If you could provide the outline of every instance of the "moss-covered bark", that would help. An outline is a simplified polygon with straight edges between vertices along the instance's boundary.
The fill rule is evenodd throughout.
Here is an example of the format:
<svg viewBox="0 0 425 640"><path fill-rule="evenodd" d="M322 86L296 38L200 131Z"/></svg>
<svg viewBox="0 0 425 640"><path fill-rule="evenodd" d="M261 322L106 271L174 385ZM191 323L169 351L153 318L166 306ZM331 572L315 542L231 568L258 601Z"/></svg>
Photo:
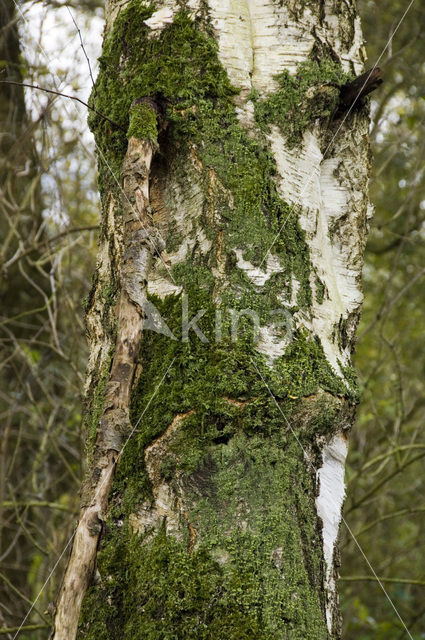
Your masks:
<svg viewBox="0 0 425 640"><path fill-rule="evenodd" d="M299 222L308 211L296 197L286 202L279 184L284 177L271 141L276 127L288 152L302 148L313 134L322 153L341 123L334 120L339 88L350 76L350 69L339 61L322 11L300 14L326 32L327 43L320 36L294 75L280 68L274 91L243 91L230 81L218 22L212 19L218 5L158 7L133 0L118 12L112 7L93 103L121 127L91 115L91 126L100 149L99 164L104 243L98 279L89 302L89 320L94 345L91 372L92 415L97 416L103 380L92 372L106 360L114 341L113 300L102 303L102 292L115 278L122 258L125 216L119 181L128 137L158 140L150 178L150 216L161 243L151 245L152 263L146 282L139 283L165 320L175 339L147 330L143 332L139 371L132 390L131 421L137 428L125 445L113 483L107 517L98 551L97 576L83 603L78 637L166 640L198 638L322 640L340 635L336 597L327 591L335 576L335 557L325 563L322 527L316 504L319 488L316 471L321 467L325 444L350 428L357 396L354 376L348 365L355 331L347 332L347 316L355 329L358 307L335 302L326 277L335 275L330 248L319 274L313 235ZM349 184L341 179L341 189L363 190L363 200L351 208L358 230L355 247L361 256L365 227L365 169ZM351 153L359 141L350 139L349 126L366 131L365 113L352 115L340 134ZM256 343L251 316L242 313L237 339L231 336L232 314L246 310L259 314L261 339ZM202 309L199 325L205 339L182 333L182 306L191 318ZM302 20L292 6L277 3L271 11L296 22ZM292 331L276 328L272 312L283 308ZM167 124L158 124L142 98L154 101ZM326 302L341 310L340 323L320 311ZM319 333L319 320L331 337L324 348ZM366 169L367 141L362 141L358 152ZM351 10L341 11L341 25L355 19ZM345 175L344 156L338 146L339 175ZM329 343L340 356L331 362ZM343 236L344 222L339 219L336 232Z"/></svg>

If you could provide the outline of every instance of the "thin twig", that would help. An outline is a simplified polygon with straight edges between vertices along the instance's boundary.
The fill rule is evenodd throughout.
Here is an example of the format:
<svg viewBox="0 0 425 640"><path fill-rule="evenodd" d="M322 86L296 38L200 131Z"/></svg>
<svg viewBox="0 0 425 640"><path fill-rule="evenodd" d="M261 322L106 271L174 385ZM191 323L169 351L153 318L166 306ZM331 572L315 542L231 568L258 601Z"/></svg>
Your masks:
<svg viewBox="0 0 425 640"><path fill-rule="evenodd" d="M42 248L45 244L49 245L55 242L65 236L84 231L90 231L99 229L99 225L85 225L87 226L76 227L68 229L53 236L49 238L45 238L42 242L37 243L23 252L24 253L19 254L19 249L15 254L8 262L1 265L1 269L7 269L10 265L14 264L17 260L21 260L28 255Z"/></svg>
<svg viewBox="0 0 425 640"><path fill-rule="evenodd" d="M23 507L27 508L34 507L43 507L74 513L74 510L64 505L57 503L46 501L38 501L34 500L26 501L15 501L7 500L2 503L3 507L8 509L14 507Z"/></svg>
<svg viewBox="0 0 425 640"><path fill-rule="evenodd" d="M390 578L379 577L380 582L385 583L404 584L421 586L425 586L425 581L412 579ZM341 576L338 580L346 582L369 581L376 582L378 579L377 577L371 575L372 576Z"/></svg>
<svg viewBox="0 0 425 640"><path fill-rule="evenodd" d="M81 32L68 5L66 5L66 7L75 27L79 36L80 44L87 62L90 76L94 90L95 91L96 91L95 84L92 72L91 64L89 58L85 49L82 37Z"/></svg>
<svg viewBox="0 0 425 640"><path fill-rule="evenodd" d="M16 632L17 630L26 631L34 631L42 629L46 629L50 628L50 625L46 624L32 624L34 625L29 625L21 627L22 628L16 627L1 627L0 630L0 635L5 635Z"/></svg>
<svg viewBox="0 0 425 640"><path fill-rule="evenodd" d="M116 127L125 132L127 131L120 125L93 107L76 96L65 94L61 92L26 83L22 83L9 80L1 80L0 83L8 84L18 86L20 86L33 89L37 89L44 92L55 95L67 98L78 102L92 111Z"/></svg>

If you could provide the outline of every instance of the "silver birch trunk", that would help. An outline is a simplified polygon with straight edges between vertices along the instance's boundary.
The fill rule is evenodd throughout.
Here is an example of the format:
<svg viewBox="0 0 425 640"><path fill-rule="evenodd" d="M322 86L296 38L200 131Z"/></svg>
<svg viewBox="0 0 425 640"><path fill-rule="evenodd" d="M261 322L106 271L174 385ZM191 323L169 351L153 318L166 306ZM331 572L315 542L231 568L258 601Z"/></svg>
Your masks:
<svg viewBox="0 0 425 640"><path fill-rule="evenodd" d="M93 105L118 126L96 115L90 118L99 152L99 180L102 198L102 229L97 273L88 304L87 326L91 349L87 382L88 477L82 492L81 516L59 598L53 638L87 638L313 640L341 637L337 592L338 538L344 492L344 462L357 399L356 384L350 362L362 298L360 282L368 215L368 111L360 102L348 115L339 106L339 87L363 71L364 51L355 2L271 0L168 0L149 5L134 0L107 5L107 28Z"/></svg>

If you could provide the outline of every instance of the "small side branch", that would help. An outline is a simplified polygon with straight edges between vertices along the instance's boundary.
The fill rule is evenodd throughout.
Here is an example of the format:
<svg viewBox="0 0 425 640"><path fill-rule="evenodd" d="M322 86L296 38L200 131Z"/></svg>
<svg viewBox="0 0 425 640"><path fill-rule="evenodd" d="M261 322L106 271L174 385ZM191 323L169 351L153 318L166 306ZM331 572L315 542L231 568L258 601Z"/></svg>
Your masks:
<svg viewBox="0 0 425 640"><path fill-rule="evenodd" d="M17 627L0 627L0 635L8 635L14 633L27 631L27 632L50 628L48 624L34 624L32 625L23 626Z"/></svg>
<svg viewBox="0 0 425 640"><path fill-rule="evenodd" d="M375 67L360 75L352 81L344 85L340 89L340 100L339 111L342 112L352 109L355 105L362 106L364 102L364 98L370 93L379 87L383 80L381 77L381 70L379 67Z"/></svg>

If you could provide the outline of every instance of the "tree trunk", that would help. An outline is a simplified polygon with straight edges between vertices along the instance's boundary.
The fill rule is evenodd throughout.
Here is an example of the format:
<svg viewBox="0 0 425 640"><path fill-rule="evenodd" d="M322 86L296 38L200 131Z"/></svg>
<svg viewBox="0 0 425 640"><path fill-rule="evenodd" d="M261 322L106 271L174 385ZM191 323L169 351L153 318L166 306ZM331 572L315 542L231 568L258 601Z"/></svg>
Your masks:
<svg viewBox="0 0 425 640"><path fill-rule="evenodd" d="M23 411L23 386L34 403L40 399L40 388L28 367L29 337L33 330L41 345L45 337L44 318L40 312L45 303L43 296L47 285L36 262L41 254L37 249L44 237L40 180L41 173L34 142L33 129L26 112L24 92L21 86L7 84L7 80L18 83L22 82L22 58L17 22L17 4L12 0L0 0L0 51L1 71L0 94L0 368L0 411L1 419L0 470L0 556L9 578L17 590L28 593L27 573L34 547L25 536L17 534L22 528L15 504L15 489L19 486L18 492L22 491L22 466L28 464L29 454L21 440L22 424L27 428L31 420ZM6 580L1 580L0 597L3 607L0 617L0 628L12 609L15 616L23 618L28 602L16 597L16 592L10 588ZM32 244L36 247L22 262L16 258L25 253ZM34 449L34 444L28 436L29 448ZM39 356L44 350L39 346ZM22 557L28 559L28 563L22 561Z"/></svg>
<svg viewBox="0 0 425 640"><path fill-rule="evenodd" d="M38 233L42 222L42 209L38 160L34 144L33 131L34 126L29 123L26 111L23 87L10 84L4 81L22 82L22 69L21 50L17 25L16 6L13 0L3 0L0 5L0 58L2 62L3 76L0 86L0 128L0 236L2 240L0 251L0 301L2 309L11 317L22 312L23 308L32 308L41 305L39 296L35 294L36 288L28 295L28 282L14 264L13 259L20 245L28 241ZM44 289L43 284L37 269L33 268L31 275L37 285Z"/></svg>
<svg viewBox="0 0 425 640"><path fill-rule="evenodd" d="M99 263L87 313L91 352L87 383L88 477L83 490L81 517L58 602L54 638L87 638L311 640L341 637L336 585L338 561L337 542L344 487L344 460L358 392L350 361L361 302L360 278L368 215L368 109L355 105L347 117L340 105L340 88L363 69L362 35L353 2L256 2L167 2L157 7L132 0L124 6L112 3L107 8L107 28L93 104L118 127L94 114L90 122L99 150L99 175L103 216Z"/></svg>

